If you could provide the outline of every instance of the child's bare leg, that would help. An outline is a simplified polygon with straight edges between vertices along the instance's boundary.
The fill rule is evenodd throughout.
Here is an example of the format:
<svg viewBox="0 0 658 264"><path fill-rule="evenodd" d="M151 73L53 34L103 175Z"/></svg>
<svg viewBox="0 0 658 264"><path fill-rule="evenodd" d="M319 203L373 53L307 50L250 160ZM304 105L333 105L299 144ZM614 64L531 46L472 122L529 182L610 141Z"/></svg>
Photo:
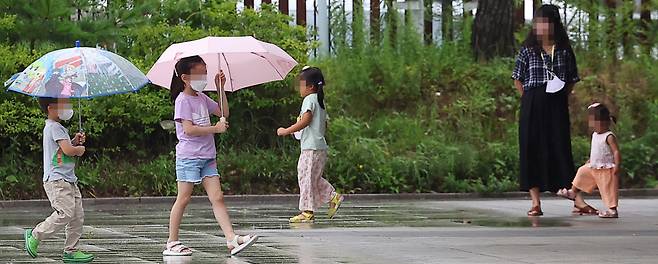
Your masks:
<svg viewBox="0 0 658 264"><path fill-rule="evenodd" d="M178 182L178 192L176 200L172 208L170 213L169 228L169 235L168 242L175 241L179 240L179 230L183 214L184 214L186 207L191 199L192 192L194 187L194 183L184 182Z"/></svg>
<svg viewBox="0 0 658 264"><path fill-rule="evenodd" d="M574 202L574 205L579 208L582 208L588 206L584 199L581 191L575 187L572 187L572 191L577 194L576 195Z"/></svg>
<svg viewBox="0 0 658 264"><path fill-rule="evenodd" d="M204 177L202 183L207 193L209 199L212 205L214 215L219 225L222 230L227 241L231 241L234 239L235 235L224 201L224 197L221 188L221 183L219 177Z"/></svg>

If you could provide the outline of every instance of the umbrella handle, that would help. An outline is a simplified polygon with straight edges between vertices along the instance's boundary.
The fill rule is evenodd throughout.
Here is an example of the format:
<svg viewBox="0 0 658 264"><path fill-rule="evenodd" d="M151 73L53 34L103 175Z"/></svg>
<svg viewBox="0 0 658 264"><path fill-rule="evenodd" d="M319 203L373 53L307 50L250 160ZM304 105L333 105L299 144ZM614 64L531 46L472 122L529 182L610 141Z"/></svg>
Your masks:
<svg viewBox="0 0 658 264"><path fill-rule="evenodd" d="M219 84L220 88L218 91L218 95L220 107L220 122L226 122L226 118L224 116L224 109L223 102L224 98L222 97L222 93L223 91L225 96L224 85L220 76ZM222 53L218 54L218 67L220 72L222 71L221 64L221 54Z"/></svg>
<svg viewBox="0 0 658 264"><path fill-rule="evenodd" d="M84 130L82 126L81 111L81 99L78 99L78 109L79 125L79 131L80 133L84 132Z"/></svg>
<svg viewBox="0 0 658 264"><path fill-rule="evenodd" d="M222 94L223 88L224 90L223 85L221 79L221 77L219 82L220 88L218 92L218 95L220 107L220 120L224 120L225 121L223 105L223 101L224 99ZM221 65L220 67L220 72L221 70Z"/></svg>

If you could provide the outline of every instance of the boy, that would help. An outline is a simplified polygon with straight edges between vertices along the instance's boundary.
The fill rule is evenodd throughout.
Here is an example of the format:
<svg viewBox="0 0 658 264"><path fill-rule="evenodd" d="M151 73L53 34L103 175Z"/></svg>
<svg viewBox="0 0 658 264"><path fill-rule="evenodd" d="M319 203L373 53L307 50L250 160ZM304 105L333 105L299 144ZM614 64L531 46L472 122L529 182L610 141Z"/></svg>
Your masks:
<svg viewBox="0 0 658 264"><path fill-rule="evenodd" d="M73 111L67 99L45 98L40 98L39 102L42 110L47 116L43 133L43 158L44 166L43 183L44 189L54 211L51 215L33 229L26 229L24 236L26 250L31 257L36 258L38 253L37 249L40 242L65 228L66 239L63 257L63 262L87 263L93 260L94 256L75 249L82 234L84 216L81 193L77 185L77 178L74 172L75 164L75 156L82 156L85 151L84 143L85 139L84 133L77 133L72 141L69 136L68 130L59 123L61 120L68 121L73 115Z"/></svg>

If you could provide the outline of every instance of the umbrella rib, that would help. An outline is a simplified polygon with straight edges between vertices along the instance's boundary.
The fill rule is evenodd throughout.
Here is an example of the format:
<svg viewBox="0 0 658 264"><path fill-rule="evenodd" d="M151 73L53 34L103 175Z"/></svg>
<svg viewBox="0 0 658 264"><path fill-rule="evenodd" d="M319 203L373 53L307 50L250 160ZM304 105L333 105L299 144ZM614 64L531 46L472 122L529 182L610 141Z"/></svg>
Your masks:
<svg viewBox="0 0 658 264"><path fill-rule="evenodd" d="M87 66L88 66L86 57L85 56L82 49L78 47L76 47L76 48L80 55L82 65L80 67L84 70L84 74L83 75L85 79L85 82L87 86L87 91L89 94L89 86L88 73ZM77 96L81 96L83 94L81 93ZM71 97L74 97L72 93Z"/></svg>
<svg viewBox="0 0 658 264"><path fill-rule="evenodd" d="M272 63L270 60L259 54L254 52L250 52L253 54L259 57L260 57L269 63L275 70L282 80L284 79L284 78L278 70Z"/></svg>

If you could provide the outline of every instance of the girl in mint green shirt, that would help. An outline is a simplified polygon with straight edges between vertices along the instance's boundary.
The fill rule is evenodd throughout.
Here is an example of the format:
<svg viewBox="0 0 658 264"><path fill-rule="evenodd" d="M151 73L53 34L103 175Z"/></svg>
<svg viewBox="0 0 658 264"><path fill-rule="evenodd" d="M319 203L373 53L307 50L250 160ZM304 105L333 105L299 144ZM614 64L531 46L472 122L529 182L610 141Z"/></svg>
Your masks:
<svg viewBox="0 0 658 264"><path fill-rule="evenodd" d="M314 222L314 211L325 203L329 204L328 215L330 219L334 217L343 200L343 196L335 191L334 187L323 177L323 172L327 159L327 144L325 138L327 123L327 114L325 109L323 88L325 84L323 74L319 68L306 66L302 71L299 78L299 86L300 96L304 98L298 120L295 124L287 128L280 127L277 131L278 136L286 136L301 131L300 143L301 151L298 163L298 181L300 190L299 215L290 218L290 223L299 223Z"/></svg>

